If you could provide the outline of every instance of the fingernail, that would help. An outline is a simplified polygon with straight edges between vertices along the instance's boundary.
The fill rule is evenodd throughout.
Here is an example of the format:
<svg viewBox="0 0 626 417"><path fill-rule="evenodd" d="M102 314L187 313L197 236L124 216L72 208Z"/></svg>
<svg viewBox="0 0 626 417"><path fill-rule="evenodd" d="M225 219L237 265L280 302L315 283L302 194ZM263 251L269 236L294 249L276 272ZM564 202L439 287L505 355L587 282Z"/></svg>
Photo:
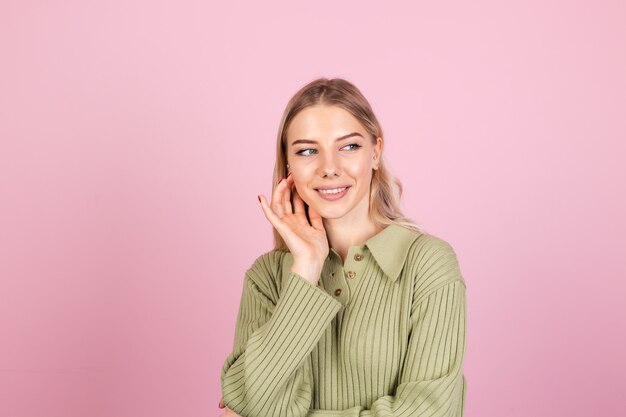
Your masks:
<svg viewBox="0 0 626 417"><path fill-rule="evenodd" d="M279 184L286 178L282 178L278 183Z"/></svg>
<svg viewBox="0 0 626 417"><path fill-rule="evenodd" d="M287 177L289 177L291 174L291 172L289 172Z"/></svg>
<svg viewBox="0 0 626 417"><path fill-rule="evenodd" d="M260 195L256 196L258 197L259 202L261 202Z"/></svg>

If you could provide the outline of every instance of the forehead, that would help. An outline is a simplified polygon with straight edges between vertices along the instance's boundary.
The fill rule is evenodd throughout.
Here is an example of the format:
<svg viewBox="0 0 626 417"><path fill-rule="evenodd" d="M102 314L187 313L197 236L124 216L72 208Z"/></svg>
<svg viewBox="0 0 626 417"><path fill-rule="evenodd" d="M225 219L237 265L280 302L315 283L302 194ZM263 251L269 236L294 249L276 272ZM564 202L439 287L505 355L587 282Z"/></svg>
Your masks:
<svg viewBox="0 0 626 417"><path fill-rule="evenodd" d="M302 138L320 140L329 140L334 141L335 137L341 136L343 134L355 131L365 133L365 130L358 120L346 110L340 107L336 106L316 105L303 109L293 118L287 131L287 138L290 139Z"/></svg>

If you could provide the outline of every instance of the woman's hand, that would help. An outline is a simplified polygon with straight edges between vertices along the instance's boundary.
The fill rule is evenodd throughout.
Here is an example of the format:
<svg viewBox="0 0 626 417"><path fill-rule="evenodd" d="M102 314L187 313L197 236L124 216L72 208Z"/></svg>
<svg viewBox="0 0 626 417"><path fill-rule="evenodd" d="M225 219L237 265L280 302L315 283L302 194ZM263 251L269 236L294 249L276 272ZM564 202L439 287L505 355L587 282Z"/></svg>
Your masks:
<svg viewBox="0 0 626 417"><path fill-rule="evenodd" d="M294 188L294 208L290 201L293 184L293 178L290 173L285 179L284 177L275 188L269 205L264 195L260 195L261 206L267 219L272 223L287 245L294 259L294 267L303 272L303 276L316 285L325 258L329 251L328 241L321 217L310 205L309 210L310 225L305 213L304 202Z"/></svg>
<svg viewBox="0 0 626 417"><path fill-rule="evenodd" d="M232 410L225 406L224 402L223 404L223 399L220 399L219 406L220 409L226 408L226 410L222 415L221 413L220 417L242 417L236 413Z"/></svg>

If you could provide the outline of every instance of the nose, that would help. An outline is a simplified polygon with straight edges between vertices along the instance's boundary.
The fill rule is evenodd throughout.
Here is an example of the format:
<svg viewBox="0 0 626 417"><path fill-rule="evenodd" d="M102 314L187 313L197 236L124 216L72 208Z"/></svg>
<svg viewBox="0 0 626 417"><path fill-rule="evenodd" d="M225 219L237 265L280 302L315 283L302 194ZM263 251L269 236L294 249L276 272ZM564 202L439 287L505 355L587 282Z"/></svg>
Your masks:
<svg viewBox="0 0 626 417"><path fill-rule="evenodd" d="M319 160L321 161L318 170L319 175L323 177L328 176L337 176L341 175L341 171L337 160L337 156L332 152L326 152Z"/></svg>

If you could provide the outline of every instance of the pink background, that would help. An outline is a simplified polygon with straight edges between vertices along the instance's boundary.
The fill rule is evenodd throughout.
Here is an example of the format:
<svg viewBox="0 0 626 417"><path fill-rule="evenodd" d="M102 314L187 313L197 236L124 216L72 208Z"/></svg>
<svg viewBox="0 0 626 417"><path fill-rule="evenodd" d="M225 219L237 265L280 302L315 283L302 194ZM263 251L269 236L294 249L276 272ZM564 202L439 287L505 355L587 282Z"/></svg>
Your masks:
<svg viewBox="0 0 626 417"><path fill-rule="evenodd" d="M263 2L140 1L46 2L2 0L0 12L0 415L15 417L219 416L220 369L231 348L244 271L257 256L271 248L271 227L258 204L257 193L269 196L277 125L288 98L305 83L320 76L348 78L365 93L384 127L386 161L405 186L404 213L455 247L468 287L468 332L465 371L469 386L465 416L619 416L626 410L626 220L626 75L626 5L625 1L411 2Z"/></svg>

